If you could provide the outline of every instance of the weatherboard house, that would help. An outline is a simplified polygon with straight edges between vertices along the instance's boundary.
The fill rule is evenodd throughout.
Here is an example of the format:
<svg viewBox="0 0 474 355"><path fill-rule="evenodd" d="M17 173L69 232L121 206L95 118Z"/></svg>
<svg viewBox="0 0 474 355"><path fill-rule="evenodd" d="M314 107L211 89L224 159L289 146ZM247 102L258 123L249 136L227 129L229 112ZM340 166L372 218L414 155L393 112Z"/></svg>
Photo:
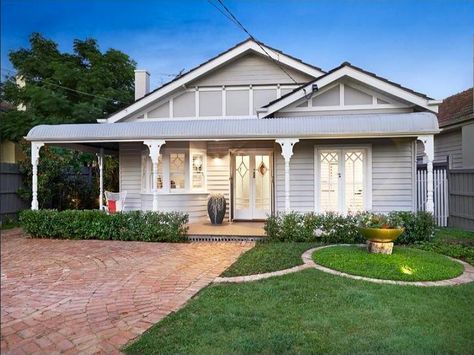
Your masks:
<svg viewBox="0 0 474 355"><path fill-rule="evenodd" d="M327 72L264 44L248 39L152 91L149 90L149 74L142 69L135 72L135 102L96 124L39 125L33 128L26 137L32 144L33 188L32 209L37 209L37 167L42 145L57 145L85 151L119 156L120 191L126 191L125 210L181 211L189 214L191 222L207 218L207 197L213 193L225 194L228 205L228 220L260 220L273 213L286 211L313 212L335 211L343 213L367 210L386 213L393 210L416 211L416 171L417 141L423 142L428 168L427 211L433 211L432 163L434 151L433 136L439 132L436 114L440 102L345 62ZM103 169L99 158L101 177Z"/></svg>

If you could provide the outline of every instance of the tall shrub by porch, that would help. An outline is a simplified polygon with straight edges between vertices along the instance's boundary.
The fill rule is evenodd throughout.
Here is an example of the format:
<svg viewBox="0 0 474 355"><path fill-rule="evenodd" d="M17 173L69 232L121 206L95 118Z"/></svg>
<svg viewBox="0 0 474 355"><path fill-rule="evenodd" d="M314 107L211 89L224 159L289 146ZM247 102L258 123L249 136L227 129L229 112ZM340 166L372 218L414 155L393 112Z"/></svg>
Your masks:
<svg viewBox="0 0 474 355"><path fill-rule="evenodd" d="M34 237L43 238L74 239L124 240L133 241L162 242L180 242L185 241L187 230L188 215L177 212L166 213L137 211L111 214L96 210L67 210L63 211L51 210L25 210L20 215L20 223L26 233Z"/></svg>

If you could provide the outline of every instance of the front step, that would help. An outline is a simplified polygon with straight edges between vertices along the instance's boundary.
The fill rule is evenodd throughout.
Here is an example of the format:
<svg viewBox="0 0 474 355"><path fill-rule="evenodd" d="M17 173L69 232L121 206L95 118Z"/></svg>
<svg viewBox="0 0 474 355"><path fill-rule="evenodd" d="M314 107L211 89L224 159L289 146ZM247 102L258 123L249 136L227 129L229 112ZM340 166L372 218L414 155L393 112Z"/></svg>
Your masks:
<svg viewBox="0 0 474 355"><path fill-rule="evenodd" d="M198 242L221 242L226 241L230 242L255 241L259 241L264 240L267 238L264 236L227 236L221 235L223 236L213 235L188 235L187 238L189 241Z"/></svg>

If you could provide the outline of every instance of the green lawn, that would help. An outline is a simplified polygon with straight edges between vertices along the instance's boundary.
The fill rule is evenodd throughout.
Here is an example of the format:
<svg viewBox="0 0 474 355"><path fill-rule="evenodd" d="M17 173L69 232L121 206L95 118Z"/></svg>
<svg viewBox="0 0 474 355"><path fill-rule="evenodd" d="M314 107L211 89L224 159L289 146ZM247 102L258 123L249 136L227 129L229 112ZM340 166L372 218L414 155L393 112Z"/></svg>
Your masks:
<svg viewBox="0 0 474 355"><path fill-rule="evenodd" d="M417 243L413 247L446 255L463 260L474 266L474 233L457 229L449 228L440 228L435 232L435 236L433 240L429 242Z"/></svg>
<svg viewBox="0 0 474 355"><path fill-rule="evenodd" d="M301 272L251 283L212 285L203 290L181 310L169 316L153 327L134 343L125 348L125 352L131 354L150 354L155 353L170 354L317 353L428 354L469 354L474 348L474 314L473 309L474 283L451 287L426 287L383 285L349 279L327 274L314 269L309 269ZM258 243L256 247L243 255L224 275L229 276L259 273L282 269L301 264L301 253L318 244L300 243ZM435 240L416 247L431 249L435 246L445 248L441 251L451 256L454 248L461 248L461 256L466 259L473 250L474 234L445 229L437 231Z"/></svg>
<svg viewBox="0 0 474 355"><path fill-rule="evenodd" d="M380 279L407 281L431 281L449 279L461 275L463 271L463 266L459 263L451 260L445 256L432 252L402 247L394 247L392 255L376 254L368 253L366 247L352 246L335 246L319 250L313 254L313 258L317 263L330 268L350 274Z"/></svg>
<svg viewBox="0 0 474 355"><path fill-rule="evenodd" d="M381 285L334 276L312 269L297 273L246 284L231 284L210 286L204 290L183 309L171 315L155 326L136 342L125 349L128 354L179 354L276 353L366 353L380 354L395 353L412 354L471 353L474 348L474 314L473 310L474 284L470 284L453 287L427 287Z"/></svg>
<svg viewBox="0 0 474 355"><path fill-rule="evenodd" d="M317 243L278 243L260 242L253 248L240 257L232 266L225 271L222 275L227 277L234 276L238 276L269 272L284 269L303 264L301 256L306 250L321 245Z"/></svg>

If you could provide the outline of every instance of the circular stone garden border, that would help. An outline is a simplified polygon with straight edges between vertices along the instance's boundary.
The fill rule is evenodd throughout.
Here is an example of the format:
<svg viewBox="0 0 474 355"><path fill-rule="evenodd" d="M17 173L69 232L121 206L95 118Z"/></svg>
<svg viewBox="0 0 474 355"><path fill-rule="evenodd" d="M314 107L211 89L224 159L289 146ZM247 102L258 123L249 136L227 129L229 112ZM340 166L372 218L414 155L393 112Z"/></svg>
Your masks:
<svg viewBox="0 0 474 355"><path fill-rule="evenodd" d="M451 279L436 281L401 281L378 279L361 276L353 275L331 269L313 262L312 254L318 250L325 248L336 246L350 246L355 244L337 244L335 245L328 245L309 249L301 255L304 264L287 269L271 272L244 276L228 277L218 277L212 282L217 283L239 283L255 281L297 272L305 269L312 268L331 274L345 277L357 280L361 280L381 284L407 285L423 287L438 286L453 286L468 283L474 281L474 267L463 261L453 258L447 257L463 265L464 269L463 273L459 276ZM359 244L359 246L364 246L364 244Z"/></svg>

